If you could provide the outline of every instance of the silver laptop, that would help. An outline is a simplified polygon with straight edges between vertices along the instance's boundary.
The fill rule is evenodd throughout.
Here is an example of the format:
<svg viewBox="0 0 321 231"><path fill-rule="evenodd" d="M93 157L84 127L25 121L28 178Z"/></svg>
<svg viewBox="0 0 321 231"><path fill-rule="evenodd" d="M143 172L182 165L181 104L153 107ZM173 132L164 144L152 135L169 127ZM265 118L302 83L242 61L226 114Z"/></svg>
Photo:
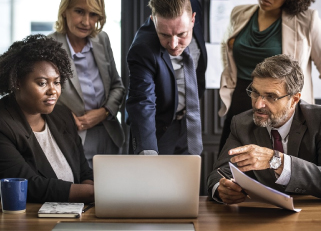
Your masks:
<svg viewBox="0 0 321 231"><path fill-rule="evenodd" d="M59 222L51 231L104 231L102 230L111 231L136 231L140 230L153 231L195 231L193 223L100 223L94 222L96 223L80 222Z"/></svg>
<svg viewBox="0 0 321 231"><path fill-rule="evenodd" d="M200 179L201 160L200 156L192 155L160 155L156 156L132 155L95 155L93 160L95 199L95 216L103 218L194 218L198 216Z"/></svg>

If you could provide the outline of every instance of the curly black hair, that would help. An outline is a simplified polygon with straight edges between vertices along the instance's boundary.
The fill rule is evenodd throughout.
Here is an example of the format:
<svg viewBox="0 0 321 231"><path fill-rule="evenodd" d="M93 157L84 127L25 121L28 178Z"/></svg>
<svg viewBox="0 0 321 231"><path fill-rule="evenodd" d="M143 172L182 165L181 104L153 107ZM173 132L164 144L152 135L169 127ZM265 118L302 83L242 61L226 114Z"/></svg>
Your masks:
<svg viewBox="0 0 321 231"><path fill-rule="evenodd" d="M302 12L306 11L309 7L311 4L312 3L316 1L314 0L286 0L282 7L283 10L287 13L292 16L295 16Z"/></svg>
<svg viewBox="0 0 321 231"><path fill-rule="evenodd" d="M11 94L17 87L17 83L33 71L34 64L39 61L47 61L53 64L56 68L60 76L60 82L62 87L67 78L72 78L72 72L67 52L62 48L62 44L41 34L37 34L35 35L31 35L20 41L14 42L9 48L7 52L3 53L0 57L0 95Z"/></svg>

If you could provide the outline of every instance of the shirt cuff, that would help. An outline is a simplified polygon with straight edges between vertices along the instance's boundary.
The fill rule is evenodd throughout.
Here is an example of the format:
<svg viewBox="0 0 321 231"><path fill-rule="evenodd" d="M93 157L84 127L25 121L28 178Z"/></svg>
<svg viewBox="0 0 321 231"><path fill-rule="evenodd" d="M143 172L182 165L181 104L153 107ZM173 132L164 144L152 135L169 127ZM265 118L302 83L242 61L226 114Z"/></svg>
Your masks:
<svg viewBox="0 0 321 231"><path fill-rule="evenodd" d="M216 189L217 191L218 185L219 187L219 182L215 184L212 189L212 197L216 202L223 203L222 200L218 199L220 198L215 197L215 194L214 196Z"/></svg>
<svg viewBox="0 0 321 231"><path fill-rule="evenodd" d="M158 153L154 150L144 150L140 152L139 155L158 155Z"/></svg>
<svg viewBox="0 0 321 231"><path fill-rule="evenodd" d="M107 114L107 110L109 112L107 118L105 119L110 120L112 120L114 118L114 114L113 113L109 108L105 106L104 108L105 108Z"/></svg>
<svg viewBox="0 0 321 231"><path fill-rule="evenodd" d="M285 154L283 154L284 156L284 165L283 170L281 174L275 183L282 185L287 185L289 183L291 176L291 157L289 155Z"/></svg>

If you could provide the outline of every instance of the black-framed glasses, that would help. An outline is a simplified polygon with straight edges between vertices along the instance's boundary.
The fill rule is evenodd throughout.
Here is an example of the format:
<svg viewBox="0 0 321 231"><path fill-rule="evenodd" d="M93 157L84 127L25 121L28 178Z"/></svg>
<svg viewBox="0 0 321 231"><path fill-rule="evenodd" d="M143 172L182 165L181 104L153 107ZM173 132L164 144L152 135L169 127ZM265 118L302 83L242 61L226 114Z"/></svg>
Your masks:
<svg viewBox="0 0 321 231"><path fill-rule="evenodd" d="M246 89L247 95L253 99L256 100L260 97L267 102L272 104L273 103L287 96L290 96L290 94L285 95L280 97L276 97L272 95L264 95L266 96L260 95L257 91L253 91L251 88L251 87L253 83L253 81Z"/></svg>

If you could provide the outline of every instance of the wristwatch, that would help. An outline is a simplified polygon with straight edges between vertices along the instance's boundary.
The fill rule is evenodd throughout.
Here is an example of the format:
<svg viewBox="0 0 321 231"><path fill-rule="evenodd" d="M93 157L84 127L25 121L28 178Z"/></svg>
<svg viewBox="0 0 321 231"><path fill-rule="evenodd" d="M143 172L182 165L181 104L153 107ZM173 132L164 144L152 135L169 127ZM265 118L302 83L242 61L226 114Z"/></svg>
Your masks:
<svg viewBox="0 0 321 231"><path fill-rule="evenodd" d="M280 151L274 150L274 154L270 161L270 168L275 170L279 168L280 167L282 163L279 153L279 152Z"/></svg>

